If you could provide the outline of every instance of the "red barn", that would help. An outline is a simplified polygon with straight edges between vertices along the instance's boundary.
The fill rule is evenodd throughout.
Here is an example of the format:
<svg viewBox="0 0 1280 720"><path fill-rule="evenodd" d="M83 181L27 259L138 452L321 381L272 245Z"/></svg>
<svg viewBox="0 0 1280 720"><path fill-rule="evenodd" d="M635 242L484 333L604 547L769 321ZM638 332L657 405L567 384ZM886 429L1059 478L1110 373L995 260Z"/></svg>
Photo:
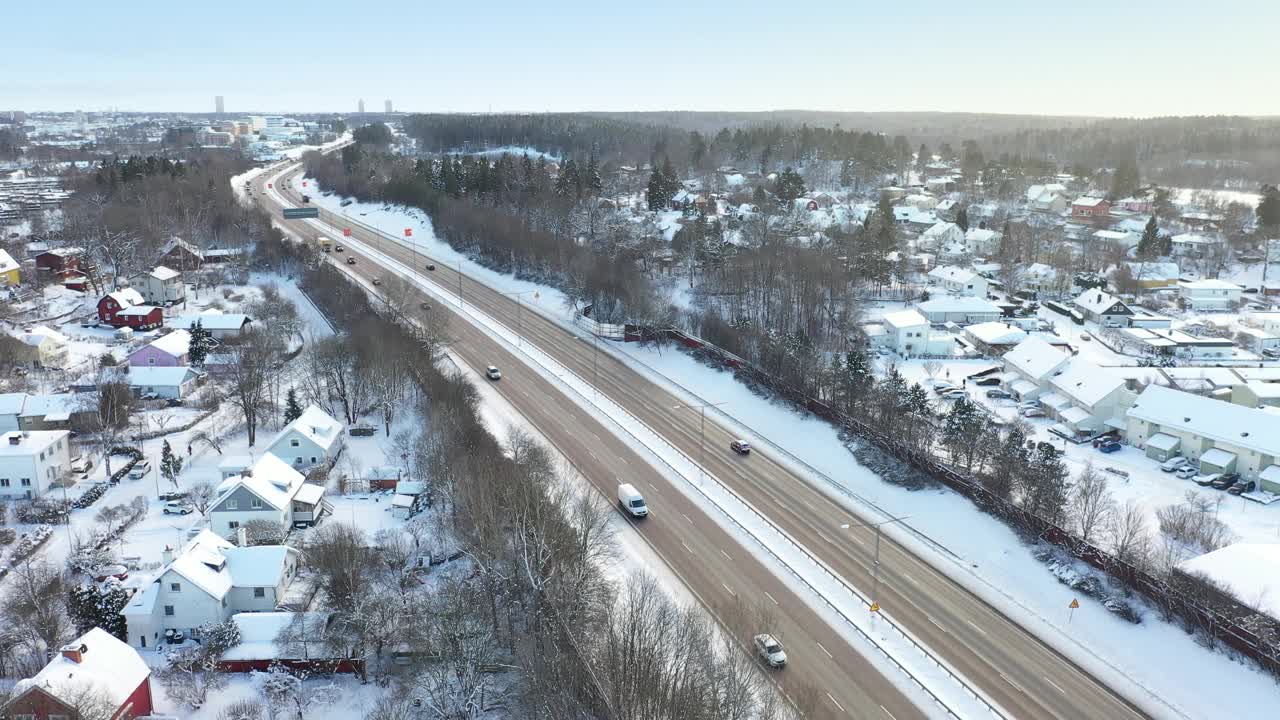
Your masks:
<svg viewBox="0 0 1280 720"><path fill-rule="evenodd" d="M134 649L100 628L94 628L66 646L34 677L20 681L15 685L12 698L0 709L0 716L36 720L89 716L100 717L95 711L101 707L104 711L101 716L116 720L128 720L153 714L153 699L149 681L151 670Z"/></svg>
<svg viewBox="0 0 1280 720"><path fill-rule="evenodd" d="M1073 201L1071 208L1073 217L1104 217L1108 216L1112 204L1104 198L1092 197L1081 197Z"/></svg>
<svg viewBox="0 0 1280 720"><path fill-rule="evenodd" d="M163 313L160 308L146 305L140 293L133 288L124 288L105 295L98 301L98 317L100 322L116 327L130 327L137 330L152 329L163 325Z"/></svg>
<svg viewBox="0 0 1280 720"><path fill-rule="evenodd" d="M83 249L71 247L52 249L39 253L35 257L35 264L37 269L59 274L69 271L82 269Z"/></svg>

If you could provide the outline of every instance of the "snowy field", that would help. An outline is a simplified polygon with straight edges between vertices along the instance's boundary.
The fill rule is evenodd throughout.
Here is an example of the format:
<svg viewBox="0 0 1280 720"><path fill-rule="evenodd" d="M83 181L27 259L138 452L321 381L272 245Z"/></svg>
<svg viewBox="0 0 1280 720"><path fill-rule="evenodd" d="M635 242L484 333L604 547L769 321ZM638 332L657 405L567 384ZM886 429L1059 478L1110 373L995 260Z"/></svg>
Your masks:
<svg viewBox="0 0 1280 720"><path fill-rule="evenodd" d="M1260 673L1247 671L1224 654L1205 650L1178 629L1151 616L1139 627L1122 621L1086 599L1068 627L1067 605L1076 594L1059 583L1010 530L977 510L963 498L946 491L910 492L888 484L855 462L827 423L797 415L792 409L756 396L728 375L702 366L680 352L611 347L611 351L631 359L639 368L651 364L655 379L698 389L699 395L729 401L722 412L726 421L764 432L743 431L762 445L772 444L890 512L912 514L912 526L961 558L958 562L936 552L907 532L896 533L961 582L1020 620L1059 649L1104 677L1127 676L1137 687L1132 696L1159 706L1158 697L1168 704L1159 715L1265 717L1278 694L1274 682ZM536 309L568 326L572 317L558 291L477 267L434 237L426 215L403 208L360 203L341 208L337 196L321 195L317 203L399 238L406 226L414 229L413 243L442 262L461 263L467 275L503 291L536 290L539 296L531 303ZM1234 691L1226 696L1205 689L1231 687ZM836 493L841 500L856 505L845 495Z"/></svg>

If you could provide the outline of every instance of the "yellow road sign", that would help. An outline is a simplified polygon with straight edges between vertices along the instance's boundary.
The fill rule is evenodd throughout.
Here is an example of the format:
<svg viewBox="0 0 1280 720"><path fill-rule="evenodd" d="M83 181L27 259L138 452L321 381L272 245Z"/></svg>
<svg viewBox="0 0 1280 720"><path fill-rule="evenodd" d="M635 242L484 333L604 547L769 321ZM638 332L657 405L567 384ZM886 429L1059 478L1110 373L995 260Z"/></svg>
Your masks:
<svg viewBox="0 0 1280 720"><path fill-rule="evenodd" d="M1069 607L1072 609L1076 609L1080 607L1078 600L1074 599L1070 603Z"/></svg>
<svg viewBox="0 0 1280 720"><path fill-rule="evenodd" d="M879 612L880 608L877 602L873 602L870 607L870 611L873 613Z"/></svg>

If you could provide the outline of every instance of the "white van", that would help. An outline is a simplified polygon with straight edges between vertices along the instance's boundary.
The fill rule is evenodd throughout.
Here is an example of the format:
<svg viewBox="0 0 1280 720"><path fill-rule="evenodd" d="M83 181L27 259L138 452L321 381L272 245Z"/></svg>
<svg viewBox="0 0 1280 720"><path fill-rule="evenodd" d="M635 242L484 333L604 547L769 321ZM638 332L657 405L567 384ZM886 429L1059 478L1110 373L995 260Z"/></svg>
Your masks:
<svg viewBox="0 0 1280 720"><path fill-rule="evenodd" d="M642 518L647 516L648 510L646 503L640 493L630 484L619 484L617 492L619 503L624 510L633 517Z"/></svg>

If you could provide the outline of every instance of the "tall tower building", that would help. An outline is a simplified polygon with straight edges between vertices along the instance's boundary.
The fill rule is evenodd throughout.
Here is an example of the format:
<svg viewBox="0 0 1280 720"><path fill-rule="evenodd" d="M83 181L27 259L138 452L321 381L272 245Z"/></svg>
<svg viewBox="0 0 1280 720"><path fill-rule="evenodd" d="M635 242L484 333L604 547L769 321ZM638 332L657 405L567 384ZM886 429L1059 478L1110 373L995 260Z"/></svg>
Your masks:
<svg viewBox="0 0 1280 720"><path fill-rule="evenodd" d="M365 113L365 103L363 99L358 100L358 113L362 114Z"/></svg>
<svg viewBox="0 0 1280 720"><path fill-rule="evenodd" d="M392 101L389 99L384 101L385 111L386 114L393 114L393 106Z"/></svg>
<svg viewBox="0 0 1280 720"><path fill-rule="evenodd" d="M224 114L225 110L224 97L220 95L215 97L215 105L216 113L220 116Z"/></svg>

